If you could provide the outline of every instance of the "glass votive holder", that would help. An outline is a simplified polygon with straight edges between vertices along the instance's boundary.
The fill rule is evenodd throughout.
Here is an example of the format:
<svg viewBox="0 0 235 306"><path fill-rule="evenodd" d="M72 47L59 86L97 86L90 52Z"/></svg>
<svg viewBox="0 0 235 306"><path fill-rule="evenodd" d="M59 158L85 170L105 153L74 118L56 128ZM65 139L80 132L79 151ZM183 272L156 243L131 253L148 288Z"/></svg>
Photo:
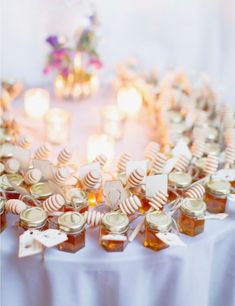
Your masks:
<svg viewBox="0 0 235 306"><path fill-rule="evenodd" d="M26 91L25 90L24 99L24 106L25 112L28 117L32 119L42 119L44 115L48 112L50 105L50 96L48 91L44 89L40 88L33 88Z"/></svg>
<svg viewBox="0 0 235 306"><path fill-rule="evenodd" d="M71 120L71 113L63 109L59 108L53 108L46 114L44 122L45 132L45 136L48 142L50 142L54 144L63 144L67 142L69 135L70 126Z"/></svg>
<svg viewBox="0 0 235 306"><path fill-rule="evenodd" d="M101 120L102 128L103 132L109 135L115 139L120 139L123 137L125 125L126 117L125 113L121 112L115 105L110 105L103 108L101 115Z"/></svg>

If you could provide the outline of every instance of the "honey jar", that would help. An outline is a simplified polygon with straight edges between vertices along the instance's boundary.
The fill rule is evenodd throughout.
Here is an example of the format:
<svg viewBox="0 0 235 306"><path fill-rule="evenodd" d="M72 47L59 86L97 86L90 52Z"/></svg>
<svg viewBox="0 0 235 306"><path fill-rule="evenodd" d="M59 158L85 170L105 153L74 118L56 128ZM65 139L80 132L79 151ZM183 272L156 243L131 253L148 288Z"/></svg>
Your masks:
<svg viewBox="0 0 235 306"><path fill-rule="evenodd" d="M175 192L174 192L170 190L168 192L169 195L168 200L170 202L176 199L178 194L179 197L184 195L185 190L189 187L192 182L192 178L190 174L180 171L176 171L171 173L170 173L168 177L169 185Z"/></svg>
<svg viewBox="0 0 235 306"><path fill-rule="evenodd" d="M0 234L6 227L6 216L5 205L6 199L2 197L0 197Z"/></svg>
<svg viewBox="0 0 235 306"><path fill-rule="evenodd" d="M59 229L67 234L67 240L58 245L58 249L61 251L73 253L77 252L85 246L85 222L86 224L85 218L81 213L75 212L70 211L63 214L58 218L58 227Z"/></svg>
<svg viewBox="0 0 235 306"><path fill-rule="evenodd" d="M23 177L19 174L15 173L11 174L5 174L0 177L0 181L1 187L5 191L6 197L7 200L12 199L18 199L20 195L20 193L14 189L13 184L17 186L19 186L21 185L23 181Z"/></svg>
<svg viewBox="0 0 235 306"><path fill-rule="evenodd" d="M42 202L52 195L53 194L52 190L47 182L42 182L35 184L30 187L30 192L34 198Z"/></svg>
<svg viewBox="0 0 235 306"><path fill-rule="evenodd" d="M219 134L217 129L213 127L208 127L207 130L207 140L210 142L216 142L218 138L218 136Z"/></svg>
<svg viewBox="0 0 235 306"><path fill-rule="evenodd" d="M103 188L101 187L97 188L89 189L86 190L88 198L88 204L90 207L94 207L101 203L104 199L103 194Z"/></svg>
<svg viewBox="0 0 235 306"><path fill-rule="evenodd" d="M204 201L199 199L190 199L186 198L183 202L180 208L178 219L178 225L180 232L190 236L195 236L203 232L204 230L204 224L205 222L204 217L206 210L206 205Z"/></svg>
<svg viewBox="0 0 235 306"><path fill-rule="evenodd" d="M172 224L172 217L167 214L163 212L155 212L149 213L146 215L145 220L144 243L144 246L151 249L155 251L159 251L170 246L157 237L157 233L161 232L164 233L169 232L171 228Z"/></svg>
<svg viewBox="0 0 235 306"><path fill-rule="evenodd" d="M129 220L126 214L125 214L118 212L109 212L104 215L101 222L100 231L100 244L106 251L111 252L120 252L124 251L124 249L127 243L127 238L129 226Z"/></svg>
<svg viewBox="0 0 235 306"><path fill-rule="evenodd" d="M42 208L38 207L31 207L27 208L20 213L20 217L19 226L25 230L38 230L43 231L47 229L48 229L47 216L47 214Z"/></svg>
<svg viewBox="0 0 235 306"><path fill-rule="evenodd" d="M78 188L71 188L66 191L66 202L65 211L76 211L82 213L83 213L88 210L88 197L86 192L85 191Z"/></svg>
<svg viewBox="0 0 235 306"><path fill-rule="evenodd" d="M210 143L206 143L204 151L204 153L206 156L211 155L218 156L220 153L220 145L218 143L212 142L208 142Z"/></svg>
<svg viewBox="0 0 235 306"><path fill-rule="evenodd" d="M231 186L229 182L222 180L210 180L206 185L206 191L204 197L207 206L207 210L212 213L223 213L225 210L226 205L227 197L230 192L230 190Z"/></svg>
<svg viewBox="0 0 235 306"><path fill-rule="evenodd" d="M140 213L144 213L150 209L152 207L149 204L149 200L146 195L145 185L140 185L140 186L132 188L129 189L130 193L130 195L135 195L139 198L141 202L141 207L140 205L139 211Z"/></svg>
<svg viewBox="0 0 235 306"><path fill-rule="evenodd" d="M200 158L196 160L194 165L197 172L197 176L196 179L200 179L204 177L205 175L204 170L206 161L206 157L201 157L203 158Z"/></svg>

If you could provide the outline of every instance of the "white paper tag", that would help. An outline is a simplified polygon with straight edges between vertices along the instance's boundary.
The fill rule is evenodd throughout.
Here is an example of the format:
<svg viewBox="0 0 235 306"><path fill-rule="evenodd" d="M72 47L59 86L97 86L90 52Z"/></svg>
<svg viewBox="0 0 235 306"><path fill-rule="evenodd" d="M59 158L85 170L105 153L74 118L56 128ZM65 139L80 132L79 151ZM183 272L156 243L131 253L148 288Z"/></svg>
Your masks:
<svg viewBox="0 0 235 306"><path fill-rule="evenodd" d="M235 194L231 194L227 197L226 208L226 212L235 212Z"/></svg>
<svg viewBox="0 0 235 306"><path fill-rule="evenodd" d="M32 161L34 168L40 169L39 170L41 171L42 175L45 180L49 180L53 179L54 168L55 168L51 163L50 161L46 160L34 160Z"/></svg>
<svg viewBox="0 0 235 306"><path fill-rule="evenodd" d="M163 172L163 173L168 174L173 170L174 166L178 159L178 157L174 157L168 160L167 161L164 167Z"/></svg>
<svg viewBox="0 0 235 306"><path fill-rule="evenodd" d="M18 257L24 257L33 255L38 254L43 252L44 248L42 245L42 244L35 240L35 237L41 232L36 230L30 231L32 230L28 230L22 234L19 238L19 248Z"/></svg>
<svg viewBox="0 0 235 306"><path fill-rule="evenodd" d="M160 233L160 232L155 235L161 240L168 245L181 246L185 246L183 247L187 246L180 238L179 236L174 233Z"/></svg>
<svg viewBox="0 0 235 306"><path fill-rule="evenodd" d="M102 236L102 240L106 240L121 241L126 241L127 239L127 237L123 235L117 235L119 234L115 235L110 234Z"/></svg>
<svg viewBox="0 0 235 306"><path fill-rule="evenodd" d="M48 230L41 232L37 235L36 235L34 239L39 242L43 245L48 248L53 247L67 240L68 239L66 234L56 229L48 229Z"/></svg>
<svg viewBox="0 0 235 306"><path fill-rule="evenodd" d="M228 214L226 213L220 213L216 214L206 214L208 215L204 216L204 220L208 220L212 219L215 220L222 220L228 217Z"/></svg>
<svg viewBox="0 0 235 306"><path fill-rule="evenodd" d="M165 193L167 193L168 183L168 179L166 174L160 174L162 175L147 176L146 179L146 196L148 197L152 197L156 192L161 191Z"/></svg>
<svg viewBox="0 0 235 306"><path fill-rule="evenodd" d="M90 163L83 166L79 169L78 174L79 172L79 176L82 180L91 170L96 170L100 171L100 163L98 162L93 162L95 163Z"/></svg>
<svg viewBox="0 0 235 306"><path fill-rule="evenodd" d="M142 160L140 161L128 161L126 164L126 172L127 178L134 170L139 169L140 169L144 171L146 177L148 166L148 160ZM145 178L143 182L144 184L146 178Z"/></svg>
<svg viewBox="0 0 235 306"><path fill-rule="evenodd" d="M188 146L184 140L182 139L180 139L177 143L175 147L172 151L172 155L176 157L177 156L179 156L183 154L186 157L190 159L192 158L192 154Z"/></svg>
<svg viewBox="0 0 235 306"><path fill-rule="evenodd" d="M120 180L113 180L111 181L106 181L104 185L104 193L106 205L110 207L114 210L116 210L118 207L119 203L126 199L127 197L127 192L124 188Z"/></svg>
<svg viewBox="0 0 235 306"><path fill-rule="evenodd" d="M220 179L228 181L235 181L235 169L222 169L218 171L213 175L213 179Z"/></svg>
<svg viewBox="0 0 235 306"><path fill-rule="evenodd" d="M13 155L20 163L20 169L24 171L26 171L28 169L30 160L30 151L22 148L20 147L15 146L13 151Z"/></svg>

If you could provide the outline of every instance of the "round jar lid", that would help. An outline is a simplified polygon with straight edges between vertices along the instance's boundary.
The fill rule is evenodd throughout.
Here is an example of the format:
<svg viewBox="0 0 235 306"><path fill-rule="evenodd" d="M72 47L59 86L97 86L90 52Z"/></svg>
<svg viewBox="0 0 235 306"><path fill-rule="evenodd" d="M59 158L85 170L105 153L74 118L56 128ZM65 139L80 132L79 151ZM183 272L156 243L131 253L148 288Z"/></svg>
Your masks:
<svg viewBox="0 0 235 306"><path fill-rule="evenodd" d="M117 179L121 181L123 185L126 185L127 181L127 177L125 172L121 172L117 174Z"/></svg>
<svg viewBox="0 0 235 306"><path fill-rule="evenodd" d="M82 214L75 212L67 212L63 214L58 218L59 229L69 233L75 233L80 231L83 230L84 227L86 222L85 218Z"/></svg>
<svg viewBox="0 0 235 306"><path fill-rule="evenodd" d="M170 173L168 178L169 180L169 184L180 188L184 188L188 187L191 184L192 180L192 176L187 173L179 171L175 172Z"/></svg>
<svg viewBox="0 0 235 306"><path fill-rule="evenodd" d="M206 161L207 158L205 157L204 157L197 159L195 162L195 167L200 170L204 170L205 165Z"/></svg>
<svg viewBox="0 0 235 306"><path fill-rule="evenodd" d="M83 205L87 203L88 197L86 192L85 191L78 188L73 188L66 190L66 195L65 193L66 201L69 205L70 204L73 202L74 204L79 205Z"/></svg>
<svg viewBox="0 0 235 306"><path fill-rule="evenodd" d="M207 130L207 139L213 141L217 139L218 135L218 131L217 129L212 127L208 127Z"/></svg>
<svg viewBox="0 0 235 306"><path fill-rule="evenodd" d="M109 212L104 215L102 219L102 223L105 227L108 230L113 233L120 233L124 232L128 229L129 225L129 220L126 214L118 212Z"/></svg>
<svg viewBox="0 0 235 306"><path fill-rule="evenodd" d="M43 199L48 197L52 195L52 191L48 183L40 182L42 183L38 183L31 186L30 189L31 194L37 199Z"/></svg>
<svg viewBox="0 0 235 306"><path fill-rule="evenodd" d="M3 212L6 201L6 199L2 197L0 197L0 213L2 213Z"/></svg>
<svg viewBox="0 0 235 306"><path fill-rule="evenodd" d="M146 216L145 220L149 227L155 230L162 232L168 231L170 228L172 224L172 217L167 214L163 212L159 212L155 211L156 212L148 213Z"/></svg>
<svg viewBox="0 0 235 306"><path fill-rule="evenodd" d="M204 201L203 200L195 199L185 199L182 204L180 208L186 215L194 217L203 217L205 213L206 209L206 205Z"/></svg>
<svg viewBox="0 0 235 306"><path fill-rule="evenodd" d="M44 225L47 219L47 214L42 208L38 207L31 207L24 210L20 213L20 220L22 224L30 228L34 228L39 227Z"/></svg>
<svg viewBox="0 0 235 306"><path fill-rule="evenodd" d="M184 133L187 129L186 125L184 121L177 123L173 123L171 126L172 130L176 133L180 134Z"/></svg>
<svg viewBox="0 0 235 306"><path fill-rule="evenodd" d="M229 182L222 180L209 180L211 181L207 182L206 187L207 191L215 195L221 196L225 196L229 194L231 186Z"/></svg>
<svg viewBox="0 0 235 306"><path fill-rule="evenodd" d="M170 111L169 113L168 111L169 118L172 123L178 123L182 121L183 119L182 114L180 112L174 111Z"/></svg>
<svg viewBox="0 0 235 306"><path fill-rule="evenodd" d="M13 189L12 184L17 185L15 186L19 186L21 185L23 181L23 177L20 174L14 173L10 174L5 174L0 177L0 184L3 189L8 190L14 190L14 187Z"/></svg>
<svg viewBox="0 0 235 306"><path fill-rule="evenodd" d="M220 147L218 143L206 143L204 153L207 155L215 155L215 156L219 155L220 151Z"/></svg>

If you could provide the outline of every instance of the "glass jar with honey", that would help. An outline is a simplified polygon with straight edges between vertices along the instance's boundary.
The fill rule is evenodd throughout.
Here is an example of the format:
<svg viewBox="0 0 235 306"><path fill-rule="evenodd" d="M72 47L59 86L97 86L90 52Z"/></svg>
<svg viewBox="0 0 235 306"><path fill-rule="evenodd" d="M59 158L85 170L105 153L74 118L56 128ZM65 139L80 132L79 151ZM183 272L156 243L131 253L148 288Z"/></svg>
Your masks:
<svg viewBox="0 0 235 306"><path fill-rule="evenodd" d="M31 188L29 189L32 196L37 200L41 202L42 202L52 195L53 193L53 192L50 186L47 182L42 182L35 184L29 187ZM32 206L35 206L35 203L31 203Z"/></svg>
<svg viewBox="0 0 235 306"><path fill-rule="evenodd" d="M0 197L0 234L6 227L6 214L5 207L6 199L2 197Z"/></svg>
<svg viewBox="0 0 235 306"><path fill-rule="evenodd" d="M5 192L7 201L8 200L11 199L18 199L20 195L20 193L14 189L13 185L19 186L21 185L23 181L23 177L20 174L14 173L10 174L5 174L0 177L0 180L1 188L3 188Z"/></svg>
<svg viewBox="0 0 235 306"><path fill-rule="evenodd" d="M175 172L171 172L168 177L169 185L170 189L169 187L168 196L169 194L168 201L170 202L176 199L178 194L179 198L180 197L184 195L185 190L189 187L192 182L192 178L190 174L184 172L178 171L173 171Z"/></svg>
<svg viewBox="0 0 235 306"><path fill-rule="evenodd" d="M204 177L205 175L204 170L206 161L206 157L202 157L202 158L197 159L194 164L194 167L196 171L195 172L197 171L197 177L196 175L195 179L200 179ZM194 175L196 173L193 173L193 177Z"/></svg>
<svg viewBox="0 0 235 306"><path fill-rule="evenodd" d="M87 194L88 198L88 204L90 207L94 207L103 202L104 198L103 194L103 190L102 186L99 186L99 187L91 189L86 189Z"/></svg>
<svg viewBox="0 0 235 306"><path fill-rule="evenodd" d="M178 223L179 231L187 235L191 236L195 236L203 232L204 230L204 224L205 222L204 217L206 210L206 205L204 201L199 199L192 199L186 198L183 202L180 208L178 219Z"/></svg>
<svg viewBox="0 0 235 306"><path fill-rule="evenodd" d="M38 207L29 207L22 211L20 214L19 226L25 230L38 230L43 231L48 229L47 214L42 208Z"/></svg>
<svg viewBox="0 0 235 306"><path fill-rule="evenodd" d="M223 213L225 210L226 205L227 197L230 192L230 190L231 186L229 182L222 180L210 180L206 185L206 191L204 197L207 206L207 210L212 213Z"/></svg>
<svg viewBox="0 0 235 306"><path fill-rule="evenodd" d="M209 142L205 144L204 154L207 156L210 155L218 156L220 153L220 145L217 143L213 142Z"/></svg>
<svg viewBox="0 0 235 306"><path fill-rule="evenodd" d="M169 232L172 226L172 217L167 214L163 212L159 212L155 211L155 212L148 213L145 218L145 222L144 241L144 246L151 249L155 251L159 251L165 248L169 247L170 246L157 237L157 234L160 232L165 233Z"/></svg>
<svg viewBox="0 0 235 306"><path fill-rule="evenodd" d="M125 214L118 212L109 212L104 215L101 222L100 231L100 244L106 251L111 252L120 252L124 251L124 249L127 243L127 238L129 227L129 220L126 214Z"/></svg>
<svg viewBox="0 0 235 306"><path fill-rule="evenodd" d="M77 211L75 212L83 213L88 210L88 197L86 192L85 191L78 188L73 188L66 190L66 202L65 211Z"/></svg>
<svg viewBox="0 0 235 306"><path fill-rule="evenodd" d="M75 253L81 249L85 246L85 225L86 221L84 216L81 213L69 211L59 216L58 221L58 227L59 229L67 234L67 240L58 245L58 250L66 252Z"/></svg>
<svg viewBox="0 0 235 306"><path fill-rule="evenodd" d="M146 192L145 185L140 185L140 186L132 188L129 189L130 195L135 195L139 198L141 202L141 207L140 205L139 211L140 213L144 213L149 210L151 206L149 204L149 200L146 195Z"/></svg>

